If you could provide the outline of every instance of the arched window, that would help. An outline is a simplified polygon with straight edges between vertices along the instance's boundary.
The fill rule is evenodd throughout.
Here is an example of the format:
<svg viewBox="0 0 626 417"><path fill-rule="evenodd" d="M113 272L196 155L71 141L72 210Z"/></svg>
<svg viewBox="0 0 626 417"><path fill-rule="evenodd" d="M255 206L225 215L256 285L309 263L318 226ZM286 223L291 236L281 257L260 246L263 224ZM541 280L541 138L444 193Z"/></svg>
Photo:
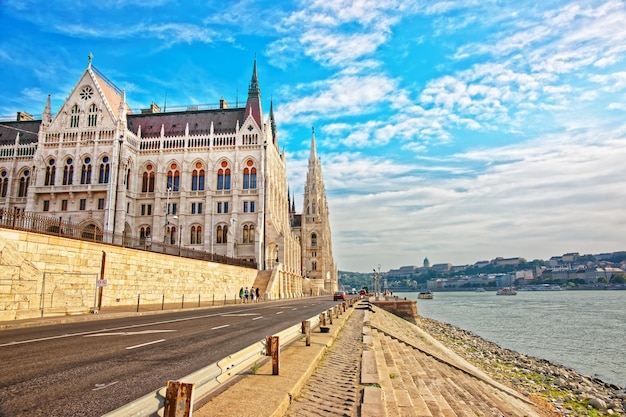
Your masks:
<svg viewBox="0 0 626 417"><path fill-rule="evenodd" d="M192 226L191 229L190 243L193 245L196 244L202 244L202 227L200 226Z"/></svg>
<svg viewBox="0 0 626 417"><path fill-rule="evenodd" d="M311 245L312 247L316 247L317 245L317 236L314 232L312 235L311 233Z"/></svg>
<svg viewBox="0 0 626 417"><path fill-rule="evenodd" d="M100 165L99 174L99 182L100 184L107 183L109 182L110 172L110 166L109 159L106 155L102 161Z"/></svg>
<svg viewBox="0 0 626 417"><path fill-rule="evenodd" d="M91 184L92 172L91 158L90 157L86 157L83 162L81 173L81 184Z"/></svg>
<svg viewBox="0 0 626 417"><path fill-rule="evenodd" d="M48 164L49 165L46 169L46 173L44 185L49 186L54 185L55 181L55 176L56 172L55 161L54 159L51 159Z"/></svg>
<svg viewBox="0 0 626 417"><path fill-rule="evenodd" d="M143 245L150 244L151 232L151 228L148 226L144 227L141 227L139 237L140 235L140 244Z"/></svg>
<svg viewBox="0 0 626 417"><path fill-rule="evenodd" d="M312 271L316 271L317 269L317 262L312 262Z"/></svg>
<svg viewBox="0 0 626 417"><path fill-rule="evenodd" d="M126 189L129 190L130 190L131 173L131 169L129 168L127 169L126 178Z"/></svg>
<svg viewBox="0 0 626 417"><path fill-rule="evenodd" d="M221 167L218 171L217 182L217 190L231 190L231 172L226 161L222 161Z"/></svg>
<svg viewBox="0 0 626 417"><path fill-rule="evenodd" d="M73 170L74 172L73 163L73 159L69 157L66 161L63 172L63 185L72 185L73 181Z"/></svg>
<svg viewBox="0 0 626 417"><path fill-rule="evenodd" d="M142 192L154 192L155 180L155 174L153 170L153 166L149 164L149 165L146 166L146 170L144 172L142 176Z"/></svg>
<svg viewBox="0 0 626 417"><path fill-rule="evenodd" d="M248 160L244 169L243 176L243 189L256 189L257 185L256 175L256 169L252 160Z"/></svg>
<svg viewBox="0 0 626 417"><path fill-rule="evenodd" d="M192 175L192 182L191 187L192 191L203 191L205 182L205 172L202 168L202 165L199 161L196 165L196 169L193 170Z"/></svg>
<svg viewBox="0 0 626 417"><path fill-rule="evenodd" d="M217 240L216 243L227 243L227 236L228 228L225 224L224 226L219 225L218 227L217 225L217 231L216 236Z"/></svg>
<svg viewBox="0 0 626 417"><path fill-rule="evenodd" d="M177 168L177 163L172 163L168 172L167 183L167 188L175 192L180 191L180 173Z"/></svg>
<svg viewBox="0 0 626 417"><path fill-rule="evenodd" d="M254 225L244 225L243 232L243 243L246 244L254 243L255 239L254 232L255 234L255 229Z"/></svg>
<svg viewBox="0 0 626 417"><path fill-rule="evenodd" d="M27 195L30 179L30 172L29 170L25 170L20 178L20 181L18 193L18 197L26 197Z"/></svg>
<svg viewBox="0 0 626 417"><path fill-rule="evenodd" d="M78 127L79 123L79 115L80 111L78 105L74 105L71 109L70 122L70 128L74 128Z"/></svg>
<svg viewBox="0 0 626 417"><path fill-rule="evenodd" d="M168 242L165 242L171 244L176 244L177 242L177 231L175 226L168 226L167 229Z"/></svg>
<svg viewBox="0 0 626 417"><path fill-rule="evenodd" d="M88 127L92 127L96 126L97 118L97 108L94 102L93 104L91 104L88 110L89 114L88 115Z"/></svg>
<svg viewBox="0 0 626 417"><path fill-rule="evenodd" d="M8 179L7 172L3 170L0 174L0 197L6 197L8 192Z"/></svg>

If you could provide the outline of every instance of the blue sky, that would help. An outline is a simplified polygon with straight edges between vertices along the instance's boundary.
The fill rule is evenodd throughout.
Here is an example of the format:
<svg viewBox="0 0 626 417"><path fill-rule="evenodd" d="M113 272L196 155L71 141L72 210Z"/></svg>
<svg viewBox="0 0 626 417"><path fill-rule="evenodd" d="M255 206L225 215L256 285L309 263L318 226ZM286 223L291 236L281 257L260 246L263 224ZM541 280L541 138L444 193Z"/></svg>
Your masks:
<svg viewBox="0 0 626 417"><path fill-rule="evenodd" d="M626 249L626 63L626 4L622 1L413 1L409 0L215 1L64 1L4 0L0 9L0 115L13 116L17 110L40 114L50 93L55 113L86 67L88 53L93 52L93 64L126 93L132 109L146 108L152 102L169 107L217 103L222 96L231 104L245 102L255 53L265 112L273 99L280 143L287 153L290 188L296 195L296 209L300 212L312 126L314 126L329 199L335 256L340 270L367 272L380 265L382 271L405 265L421 265L426 256L432 263L468 264L501 256L545 259L568 252L599 253Z"/></svg>

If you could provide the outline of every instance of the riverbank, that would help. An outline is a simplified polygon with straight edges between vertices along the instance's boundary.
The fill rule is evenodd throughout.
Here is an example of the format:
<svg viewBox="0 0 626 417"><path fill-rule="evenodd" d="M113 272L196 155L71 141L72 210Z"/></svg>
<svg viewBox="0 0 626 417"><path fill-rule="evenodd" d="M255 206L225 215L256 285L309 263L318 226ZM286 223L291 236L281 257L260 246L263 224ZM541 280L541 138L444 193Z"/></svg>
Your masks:
<svg viewBox="0 0 626 417"><path fill-rule="evenodd" d="M418 326L453 350L474 365L482 369L494 379L519 391L535 401L544 403L559 415L568 417L591 416L626 415L626 393L624 388L588 376L582 375L571 369L557 365L545 360L525 355L503 348L472 333L448 324L419 316Z"/></svg>

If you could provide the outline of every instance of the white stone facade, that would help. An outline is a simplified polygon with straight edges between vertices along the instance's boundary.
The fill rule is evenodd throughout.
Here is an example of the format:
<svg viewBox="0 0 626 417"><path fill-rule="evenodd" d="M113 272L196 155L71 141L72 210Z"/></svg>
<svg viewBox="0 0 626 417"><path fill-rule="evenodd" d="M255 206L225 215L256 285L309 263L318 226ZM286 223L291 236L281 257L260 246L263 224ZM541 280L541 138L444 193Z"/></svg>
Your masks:
<svg viewBox="0 0 626 417"><path fill-rule="evenodd" d="M256 262L260 271L275 271L283 296L297 295L303 292L303 276L310 261L302 250L299 227L293 228L293 215L289 202L285 154L280 153L273 111L264 119L255 61L245 108L231 108L222 100L218 109L191 108L175 112L162 111L154 104L134 115L126 103L126 95L93 66L90 59L88 66L57 113L52 115L49 97L40 121L26 120L0 123L0 208L15 211L19 210L57 218L84 226L85 230L105 236L122 234L137 241L171 245ZM337 274L331 250L327 206L323 194L324 225L325 249L319 256L331 258L320 261L325 275L318 285L329 290L337 287Z"/></svg>

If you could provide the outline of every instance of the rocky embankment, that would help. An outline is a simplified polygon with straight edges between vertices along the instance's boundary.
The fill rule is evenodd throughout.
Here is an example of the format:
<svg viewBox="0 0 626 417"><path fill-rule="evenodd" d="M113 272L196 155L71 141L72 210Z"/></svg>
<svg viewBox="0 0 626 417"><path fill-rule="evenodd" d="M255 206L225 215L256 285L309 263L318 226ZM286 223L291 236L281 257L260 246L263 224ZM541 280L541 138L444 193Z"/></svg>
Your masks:
<svg viewBox="0 0 626 417"><path fill-rule="evenodd" d="M503 348L472 333L442 322L420 317L417 322L421 328L500 382L512 387L560 416L626 416L626 391L621 387L606 383L598 379L582 375L573 370L557 365L545 360L525 355Z"/></svg>

